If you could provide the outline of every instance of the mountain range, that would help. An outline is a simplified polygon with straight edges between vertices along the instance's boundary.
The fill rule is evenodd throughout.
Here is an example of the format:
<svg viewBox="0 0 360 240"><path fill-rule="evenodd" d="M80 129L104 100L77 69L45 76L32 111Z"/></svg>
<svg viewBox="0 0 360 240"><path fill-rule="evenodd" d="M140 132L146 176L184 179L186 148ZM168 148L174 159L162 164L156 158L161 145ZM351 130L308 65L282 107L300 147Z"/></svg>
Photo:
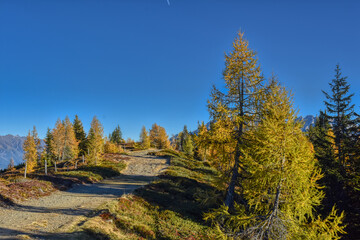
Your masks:
<svg viewBox="0 0 360 240"><path fill-rule="evenodd" d="M2 169L7 168L10 162L10 159L13 158L14 160L15 165L17 165L23 162L23 144L26 138L27 137L15 136L9 134L4 136L0 136L0 169Z"/></svg>

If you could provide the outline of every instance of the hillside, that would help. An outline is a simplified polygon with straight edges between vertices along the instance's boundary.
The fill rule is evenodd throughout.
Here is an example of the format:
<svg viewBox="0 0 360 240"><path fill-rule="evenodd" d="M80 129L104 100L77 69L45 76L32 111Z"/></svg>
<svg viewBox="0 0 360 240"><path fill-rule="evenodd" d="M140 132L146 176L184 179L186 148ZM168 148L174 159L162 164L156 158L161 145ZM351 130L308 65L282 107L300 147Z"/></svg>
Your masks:
<svg viewBox="0 0 360 240"><path fill-rule="evenodd" d="M197 239L215 239L221 234L212 228L209 222L204 221L204 214L212 208L216 207L220 204L220 200L224 193L215 186L218 179L218 172L210 166L207 162L191 159L180 153L170 150L164 150L153 154L160 157L164 156L170 159L170 166L160 175L158 179L147 185L138 189L132 194L126 195L116 200L111 201L99 208L97 213L83 221L72 229L72 234L77 233L81 233L85 234L82 239L122 239L126 240L135 239L165 239L169 240L182 239L192 240Z"/></svg>
<svg viewBox="0 0 360 240"><path fill-rule="evenodd" d="M24 137L11 135L9 134L4 136L0 136L0 169L4 169L7 168L11 158L13 158L15 163L15 165L17 165L23 162L23 151L22 147L24 142L26 138Z"/></svg>

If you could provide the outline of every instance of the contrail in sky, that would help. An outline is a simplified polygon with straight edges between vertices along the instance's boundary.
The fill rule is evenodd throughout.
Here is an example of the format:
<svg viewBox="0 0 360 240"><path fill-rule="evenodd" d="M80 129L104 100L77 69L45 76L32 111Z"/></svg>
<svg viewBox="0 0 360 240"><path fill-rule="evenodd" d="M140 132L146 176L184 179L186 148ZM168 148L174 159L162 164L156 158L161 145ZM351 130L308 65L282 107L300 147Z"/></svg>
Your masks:
<svg viewBox="0 0 360 240"><path fill-rule="evenodd" d="M170 6L170 0L167 0L168 5Z"/></svg>

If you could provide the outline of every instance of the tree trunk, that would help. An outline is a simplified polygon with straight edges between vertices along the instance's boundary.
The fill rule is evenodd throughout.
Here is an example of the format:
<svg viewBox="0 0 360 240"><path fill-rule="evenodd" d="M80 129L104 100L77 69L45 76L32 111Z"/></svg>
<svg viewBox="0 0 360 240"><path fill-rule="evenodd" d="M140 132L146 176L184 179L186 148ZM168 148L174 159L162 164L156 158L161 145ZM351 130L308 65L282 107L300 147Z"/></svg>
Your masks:
<svg viewBox="0 0 360 240"><path fill-rule="evenodd" d="M85 162L84 155L82 155L82 162L84 165Z"/></svg>
<svg viewBox="0 0 360 240"><path fill-rule="evenodd" d="M47 159L45 159L45 175L47 175Z"/></svg>
<svg viewBox="0 0 360 240"><path fill-rule="evenodd" d="M236 145L236 149L233 169L232 170L232 174L230 183L227 192L225 201L225 205L229 208L229 211L232 211L234 207L235 187L239 177L239 173L240 157L241 154L240 149L242 140L243 130L243 123L239 123L238 128L236 140L237 141ZM244 117L244 81L243 74L242 72L241 80L238 85L238 90L239 104L238 113L240 117Z"/></svg>
<svg viewBox="0 0 360 240"><path fill-rule="evenodd" d="M232 170L232 174L231 179L227 192L225 201L225 205L229 208L229 211L232 211L234 207L235 188L239 175L239 171L240 153L240 145L238 142L236 149L235 158L235 162Z"/></svg>
<svg viewBox="0 0 360 240"><path fill-rule="evenodd" d="M28 177L27 176L27 159L25 162L25 165L24 178Z"/></svg>

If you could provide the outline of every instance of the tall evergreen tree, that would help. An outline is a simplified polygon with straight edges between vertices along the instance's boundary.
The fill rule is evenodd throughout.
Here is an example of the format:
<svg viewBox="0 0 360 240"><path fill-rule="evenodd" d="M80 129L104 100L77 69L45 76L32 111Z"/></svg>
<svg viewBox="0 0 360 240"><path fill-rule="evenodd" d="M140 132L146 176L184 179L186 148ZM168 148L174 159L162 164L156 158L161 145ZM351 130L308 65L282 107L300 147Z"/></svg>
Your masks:
<svg viewBox="0 0 360 240"><path fill-rule="evenodd" d="M355 119L356 115L354 111L354 104L350 103L354 94L349 94L350 85L347 82L347 77L342 76L341 70L339 64L337 64L335 70L335 78L329 83L331 90L330 94L324 91L323 92L327 100L328 101L324 101L327 109L327 118L332 122L334 137L335 144L337 153L337 161L343 166L344 170L348 164L350 164L353 159L354 155L354 148L356 143L357 137L357 130L354 130L356 123Z"/></svg>
<svg viewBox="0 0 360 240"><path fill-rule="evenodd" d="M228 164L231 165L231 175L225 201L226 206L232 209L234 205L235 189L236 185L239 184L239 178L242 174L241 168L243 156L243 148L246 140L244 134L249 126L251 126L254 119L258 96L261 92L263 79L260 68L257 62L256 53L248 47L248 42L243 38L243 33L239 33L233 44L233 49L230 53L225 55L225 68L223 75L225 82L226 91L222 92L214 87L211 95L211 99L208 103L209 112L213 122L231 119L230 124L224 127L230 128L232 132L232 141L236 144L235 153L232 157L228 156ZM224 122L228 123L229 121Z"/></svg>
<svg viewBox="0 0 360 240"><path fill-rule="evenodd" d="M330 123L326 116L326 113L320 111L319 115L316 119L314 126L310 126L308 133L309 138L312 143L314 147L315 152L315 156L318 161L320 167L324 176L319 182L324 186L325 193L326 195L322 205L322 207L326 213L330 211L332 206L336 204L340 209L345 210L347 203L348 205L346 195L344 191L344 181L343 174L340 172L342 168L336 159L334 136Z"/></svg>
<svg viewBox="0 0 360 240"><path fill-rule="evenodd" d="M181 135L181 149L185 154L189 155L193 155L193 153L194 147L192 137L190 133L188 132L187 127L186 125L185 125Z"/></svg>
<svg viewBox="0 0 360 240"><path fill-rule="evenodd" d="M83 125L81 121L78 116L79 115L75 115L75 118L73 122L73 126L75 134L76 139L79 144L78 143L79 152L79 156L87 154L87 141L86 134L84 130Z"/></svg>
<svg viewBox="0 0 360 240"><path fill-rule="evenodd" d="M188 130L186 125L185 124L183 130L179 136L180 136L180 151L183 151L184 152L185 139L187 139L189 134Z"/></svg>
<svg viewBox="0 0 360 240"><path fill-rule="evenodd" d="M88 138L90 154L89 159L97 165L97 163L100 157L104 150L103 127L99 120L98 120L96 116L94 116L92 121L91 123L91 127L89 131Z"/></svg>
<svg viewBox="0 0 360 240"><path fill-rule="evenodd" d="M122 137L122 133L119 125L118 125L111 134L110 137L110 141L119 145L121 144L123 140Z"/></svg>
<svg viewBox="0 0 360 240"><path fill-rule="evenodd" d="M51 157L53 154L53 148L52 144L53 140L52 134L50 128L47 128L47 131L44 142L45 142L45 146L46 154L50 157L48 158L53 158Z"/></svg>

